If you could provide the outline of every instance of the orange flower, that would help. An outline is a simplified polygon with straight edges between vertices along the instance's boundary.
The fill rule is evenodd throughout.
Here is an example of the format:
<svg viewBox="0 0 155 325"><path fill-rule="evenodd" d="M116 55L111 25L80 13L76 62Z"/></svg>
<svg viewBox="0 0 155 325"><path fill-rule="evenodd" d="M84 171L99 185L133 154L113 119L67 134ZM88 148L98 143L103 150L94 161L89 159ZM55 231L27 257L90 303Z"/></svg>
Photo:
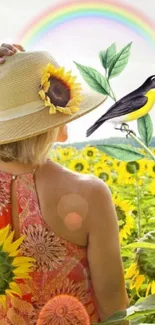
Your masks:
<svg viewBox="0 0 155 325"><path fill-rule="evenodd" d="M66 295L58 295L48 301L48 302L42 309L40 313L37 325L70 325L90 325L90 322L89 317L85 308L81 302L76 298L72 296Z"/></svg>

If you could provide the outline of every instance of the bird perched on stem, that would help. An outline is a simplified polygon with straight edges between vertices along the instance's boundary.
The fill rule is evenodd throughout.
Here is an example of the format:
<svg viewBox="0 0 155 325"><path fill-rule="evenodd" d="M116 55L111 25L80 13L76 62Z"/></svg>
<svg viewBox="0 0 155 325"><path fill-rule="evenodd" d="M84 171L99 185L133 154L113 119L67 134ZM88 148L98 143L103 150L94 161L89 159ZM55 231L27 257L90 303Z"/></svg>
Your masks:
<svg viewBox="0 0 155 325"><path fill-rule="evenodd" d="M109 121L115 125L124 123L132 121L140 118L146 115L153 107L155 103L155 75L153 75L148 78L140 87L119 100L116 103L112 105L110 109L103 115L87 130L86 135L87 137L91 135L93 133L105 122L109 120Z"/></svg>

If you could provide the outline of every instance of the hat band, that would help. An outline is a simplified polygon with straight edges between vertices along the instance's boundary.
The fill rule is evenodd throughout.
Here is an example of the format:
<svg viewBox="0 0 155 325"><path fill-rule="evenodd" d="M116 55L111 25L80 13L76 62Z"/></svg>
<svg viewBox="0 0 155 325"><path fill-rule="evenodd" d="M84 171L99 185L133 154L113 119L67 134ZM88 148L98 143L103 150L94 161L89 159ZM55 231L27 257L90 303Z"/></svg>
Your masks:
<svg viewBox="0 0 155 325"><path fill-rule="evenodd" d="M20 106L5 110L0 112L0 122L12 120L18 118L31 114L35 113L45 108L45 107L40 100L38 101L34 101L30 103L28 103L24 105Z"/></svg>

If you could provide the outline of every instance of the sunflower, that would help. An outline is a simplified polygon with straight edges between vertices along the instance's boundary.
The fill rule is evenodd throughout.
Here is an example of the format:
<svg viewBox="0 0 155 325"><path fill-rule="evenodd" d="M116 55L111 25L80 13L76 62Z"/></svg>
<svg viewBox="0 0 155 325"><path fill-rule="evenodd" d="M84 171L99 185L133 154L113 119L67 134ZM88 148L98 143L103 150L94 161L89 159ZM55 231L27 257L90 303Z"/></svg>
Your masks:
<svg viewBox="0 0 155 325"><path fill-rule="evenodd" d="M14 232L10 232L10 227L9 225L6 227L1 229L0 232L0 301L4 306L6 301L6 296L18 295L21 296L22 294L20 289L17 283L16 284L16 279L21 279L30 278L29 273L33 264L35 261L33 258L18 256L20 250L18 249L24 239L24 235L17 240L13 242Z"/></svg>
<svg viewBox="0 0 155 325"><path fill-rule="evenodd" d="M101 156L100 161L101 164L105 166L105 165L110 167L114 167L115 165L115 160L111 157L109 157L105 155L103 156Z"/></svg>
<svg viewBox="0 0 155 325"><path fill-rule="evenodd" d="M152 249L140 248L142 249L137 249L136 254L135 261L131 264L126 273L125 278L130 280L130 289L134 289L135 288L138 295L139 295L139 290L143 284L146 290L146 296L151 292L151 294L155 294L155 271L154 254L154 250ZM155 231L152 231L148 233L142 238L141 238L140 242L155 243Z"/></svg>
<svg viewBox="0 0 155 325"><path fill-rule="evenodd" d="M72 159L70 163L68 164L68 168L74 171L85 174L85 173L89 173L89 165L87 161L85 159L81 158L75 158L77 159Z"/></svg>
<svg viewBox="0 0 155 325"><path fill-rule="evenodd" d="M142 185L143 183L142 175L143 177L146 173L146 161L140 160L141 161L123 162L123 161L119 164L117 169L118 175L118 183L121 184L135 184L137 181L139 185Z"/></svg>
<svg viewBox="0 0 155 325"><path fill-rule="evenodd" d="M94 166L94 173L97 177L98 175L98 173L103 171L104 167L102 166L104 166L103 163L99 162L97 163L95 163Z"/></svg>
<svg viewBox="0 0 155 325"><path fill-rule="evenodd" d="M61 160L62 162L70 159L76 154L76 152L75 148L67 147L63 148L60 148L62 149L58 152L60 152Z"/></svg>
<svg viewBox="0 0 155 325"><path fill-rule="evenodd" d="M81 92L82 89L80 83L75 83L76 77L72 76L70 71L66 73L63 67L55 68L50 62L46 67L43 72L39 94L41 98L44 102L45 106L49 107L49 113L54 115L57 111L70 115L80 110L78 109L82 99Z"/></svg>
<svg viewBox="0 0 155 325"><path fill-rule="evenodd" d="M45 325L49 324L54 325L69 324L80 325L90 325L90 321L89 316L85 308L81 302L76 298L72 296L68 295L58 295L49 300L47 304L43 307L39 315L37 325Z"/></svg>
<svg viewBox="0 0 155 325"><path fill-rule="evenodd" d="M94 166L94 175L101 179L106 183L109 185L111 185L113 181L112 175L110 167L104 166L100 163L96 163Z"/></svg>
<svg viewBox="0 0 155 325"><path fill-rule="evenodd" d="M87 146L82 150L82 154L87 158L91 160L95 159L97 157L98 151L96 148L88 145L89 146Z"/></svg>
<svg viewBox="0 0 155 325"><path fill-rule="evenodd" d="M122 243L124 239L127 239L127 236L131 234L131 231L134 227L134 217L132 216L132 212L133 212L135 208L131 205L129 201L123 199L118 195L114 194L112 195L113 199L113 203L114 203L118 219L119 228L120 230L119 234L120 236L120 243Z"/></svg>

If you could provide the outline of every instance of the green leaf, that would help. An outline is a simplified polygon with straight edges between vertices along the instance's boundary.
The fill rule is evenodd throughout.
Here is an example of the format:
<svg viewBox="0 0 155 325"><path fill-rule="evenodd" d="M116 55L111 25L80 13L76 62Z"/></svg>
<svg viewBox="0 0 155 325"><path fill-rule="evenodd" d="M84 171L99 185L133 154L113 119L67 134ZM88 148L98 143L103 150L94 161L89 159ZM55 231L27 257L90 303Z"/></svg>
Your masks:
<svg viewBox="0 0 155 325"><path fill-rule="evenodd" d="M110 65L108 74L108 78L112 78L118 75L123 71L127 64L129 59L132 42L131 42L122 49L119 53L115 55Z"/></svg>
<svg viewBox="0 0 155 325"><path fill-rule="evenodd" d="M110 324L115 324L120 323L121 325L121 321L125 320L125 319L127 315L127 311L126 310L120 311L119 311L115 313L111 316L107 318L108 319L100 323L101 324L109 325Z"/></svg>
<svg viewBox="0 0 155 325"><path fill-rule="evenodd" d="M129 320L133 321L130 323L136 325L140 324L141 317L147 315L155 314L155 295L152 295L147 298L145 298L139 302L139 301L134 305L123 311L119 311L114 314L104 321L100 323L101 324L107 325L121 324L122 321L125 320ZM136 320L137 318L137 322L131 320ZM99 323L98 324L95 325L99 325Z"/></svg>
<svg viewBox="0 0 155 325"><path fill-rule="evenodd" d="M153 124L151 118L149 114L146 114L145 116L138 119L137 121L137 125L139 134L147 147L149 146L149 144L151 141L153 134Z"/></svg>
<svg viewBox="0 0 155 325"><path fill-rule="evenodd" d="M75 62L74 62L76 65L80 73L83 78L91 88L92 88L98 92L105 95L110 95L110 92L109 85L105 77L100 73L96 70L90 67L86 66L84 66Z"/></svg>
<svg viewBox="0 0 155 325"><path fill-rule="evenodd" d="M136 305L136 309L138 307L139 310L142 310L143 308L144 311L148 309L150 310L150 309L155 311L155 294L151 295L146 298L144 298L141 300L136 302L135 307Z"/></svg>
<svg viewBox="0 0 155 325"><path fill-rule="evenodd" d="M116 43L114 43L109 47L108 48L108 49L104 51L101 51L99 54L100 59L103 66L106 70L108 69L113 59L116 54Z"/></svg>
<svg viewBox="0 0 155 325"><path fill-rule="evenodd" d="M137 149L132 147L132 146L125 144L105 144L103 145L97 145L96 147L100 150L114 158L124 161L129 162L141 159L145 157L142 153L140 153Z"/></svg>
<svg viewBox="0 0 155 325"><path fill-rule="evenodd" d="M155 251L155 244L144 242L134 242L136 243L132 243L125 246L122 248L139 248L150 249L154 249Z"/></svg>
<svg viewBox="0 0 155 325"><path fill-rule="evenodd" d="M129 315L125 318L128 320L134 319L142 315L148 315L155 314L155 295L152 295L148 297L143 299L143 300L139 302L139 301L133 306L127 309L127 315Z"/></svg>

